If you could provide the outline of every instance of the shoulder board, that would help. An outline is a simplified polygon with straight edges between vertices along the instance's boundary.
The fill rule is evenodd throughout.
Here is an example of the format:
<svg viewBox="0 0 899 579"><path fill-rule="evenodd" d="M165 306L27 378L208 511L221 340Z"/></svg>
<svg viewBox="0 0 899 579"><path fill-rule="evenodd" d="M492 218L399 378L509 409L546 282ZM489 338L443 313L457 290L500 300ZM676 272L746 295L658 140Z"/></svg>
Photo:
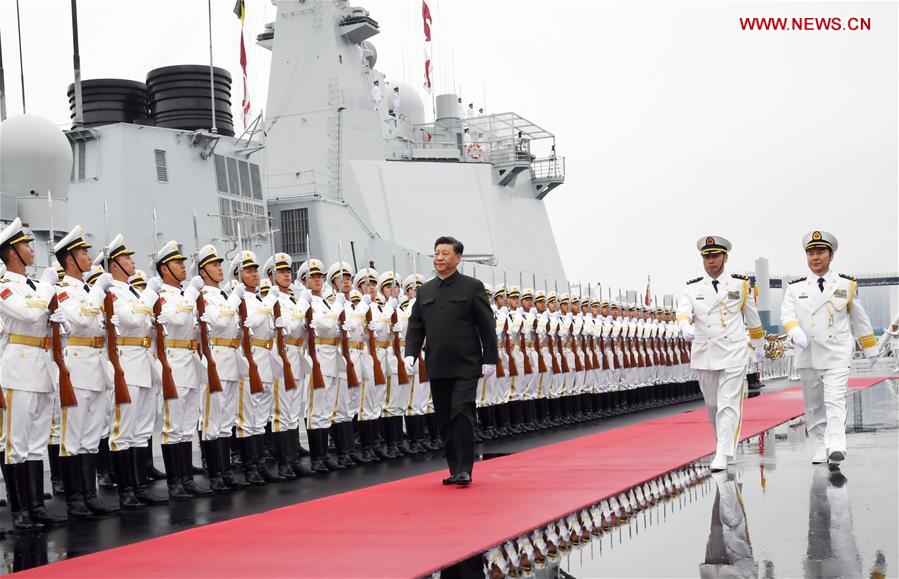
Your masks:
<svg viewBox="0 0 899 579"><path fill-rule="evenodd" d="M743 281L749 280L749 277L745 275L741 274L734 273L733 275L732 273L732 277L736 279L745 280Z"/></svg>
<svg viewBox="0 0 899 579"><path fill-rule="evenodd" d="M800 282L804 281L808 278L804 277L800 277L802 278L798 278L789 282L790 285Z"/></svg>
<svg viewBox="0 0 899 579"><path fill-rule="evenodd" d="M703 279L702 276L700 276L687 281L686 284L689 285L700 281Z"/></svg>
<svg viewBox="0 0 899 579"><path fill-rule="evenodd" d="M852 276L845 274L840 273L839 276L839 277L844 278L851 281L856 281L856 278Z"/></svg>

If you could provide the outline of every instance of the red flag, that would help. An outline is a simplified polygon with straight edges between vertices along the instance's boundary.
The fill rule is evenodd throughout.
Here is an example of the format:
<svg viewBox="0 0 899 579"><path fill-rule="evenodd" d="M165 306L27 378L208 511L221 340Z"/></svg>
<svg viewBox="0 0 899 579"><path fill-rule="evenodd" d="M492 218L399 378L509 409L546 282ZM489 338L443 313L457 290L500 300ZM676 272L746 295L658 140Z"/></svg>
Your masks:
<svg viewBox="0 0 899 579"><path fill-rule="evenodd" d="M647 281L647 285L645 294L644 303L645 307L650 305L650 276L648 276Z"/></svg>
<svg viewBox="0 0 899 579"><path fill-rule="evenodd" d="M249 99L247 83L247 60L245 47L243 27L246 9L244 0L237 0L235 5L234 12L241 21L240 54L240 62L242 71L243 85L243 97L241 105L242 109L242 118L244 129L247 126L251 109L250 99Z"/></svg>
<svg viewBox="0 0 899 579"><path fill-rule="evenodd" d="M422 5L422 10L423 22L425 39L426 43L431 41L431 33L430 28L432 20L431 14L427 3L423 0Z"/></svg>

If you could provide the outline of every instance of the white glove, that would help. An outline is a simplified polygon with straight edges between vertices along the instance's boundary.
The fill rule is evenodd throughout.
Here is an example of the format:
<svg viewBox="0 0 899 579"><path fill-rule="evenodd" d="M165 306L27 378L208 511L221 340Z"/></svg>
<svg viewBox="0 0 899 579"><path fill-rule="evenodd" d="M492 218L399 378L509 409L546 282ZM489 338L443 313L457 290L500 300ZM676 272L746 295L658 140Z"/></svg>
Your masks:
<svg viewBox="0 0 899 579"><path fill-rule="evenodd" d="M295 293L300 293L306 291L307 289L298 276L294 281L293 283L293 287L295 291Z"/></svg>
<svg viewBox="0 0 899 579"><path fill-rule="evenodd" d="M162 278L158 276L154 276L147 281L147 289L148 289L156 293L158 293L161 288L163 284Z"/></svg>
<svg viewBox="0 0 899 579"><path fill-rule="evenodd" d="M494 315L496 315L497 314L499 310L498 309L495 305L491 303L490 306L492 310Z"/></svg>
<svg viewBox="0 0 899 579"><path fill-rule="evenodd" d="M536 330L536 334L541 337L546 335L546 331L544 327L538 325Z"/></svg>
<svg viewBox="0 0 899 579"><path fill-rule="evenodd" d="M232 293L242 300L245 296L246 292L246 286L242 283L238 283L233 289Z"/></svg>
<svg viewBox="0 0 899 579"><path fill-rule="evenodd" d="M499 311L504 315L507 315L509 311L508 307L506 306L502 306Z"/></svg>
<svg viewBox="0 0 899 579"><path fill-rule="evenodd" d="M680 323L679 327L683 338L687 341L692 341L695 337L695 329L693 325L684 320Z"/></svg>
<svg viewBox="0 0 899 579"><path fill-rule="evenodd" d="M94 287L98 287L104 292L110 288L113 284L113 277L108 273L104 273L99 276L94 285Z"/></svg>
<svg viewBox="0 0 899 579"><path fill-rule="evenodd" d="M487 377L493 376L496 372L496 364L482 364L482 376Z"/></svg>
<svg viewBox="0 0 899 579"><path fill-rule="evenodd" d="M522 316L524 315L524 311L523 307L520 306L515 310L518 315Z"/></svg>
<svg viewBox="0 0 899 579"><path fill-rule="evenodd" d="M364 293L361 299L362 303L367 304L365 305L370 305L372 301L371 298L370 294L366 293L365 295Z"/></svg>
<svg viewBox="0 0 899 579"><path fill-rule="evenodd" d="M114 327L118 328L119 326L119 318L117 314L113 314L110 318L110 322Z"/></svg>
<svg viewBox="0 0 899 579"><path fill-rule="evenodd" d="M753 357L755 363L762 363L765 358L765 352L763 347L759 347L754 349L754 353Z"/></svg>
<svg viewBox="0 0 899 579"><path fill-rule="evenodd" d="M588 312L585 317L587 318L585 319L591 320L593 319L593 315L592 312Z"/></svg>
<svg viewBox="0 0 899 579"><path fill-rule="evenodd" d="M165 326L168 322L168 318L166 314L164 313L160 313L156 318L156 323Z"/></svg>
<svg viewBox="0 0 899 579"><path fill-rule="evenodd" d="M276 300L280 297L281 292L279 286L275 285L272 285L269 290L268 295L268 297L272 298Z"/></svg>
<svg viewBox="0 0 899 579"><path fill-rule="evenodd" d="M49 321L52 323L63 324L65 321L65 317L64 312L60 309L56 309L49 317Z"/></svg>
<svg viewBox="0 0 899 579"><path fill-rule="evenodd" d="M200 317L200 321L207 324L212 323L213 320L211 316L208 312L204 312Z"/></svg>
<svg viewBox="0 0 899 579"><path fill-rule="evenodd" d="M302 292L300 297L305 300L306 300L307 303L311 304L313 296L312 291L308 289L304 289Z"/></svg>
<svg viewBox="0 0 899 579"><path fill-rule="evenodd" d="M384 331L387 327L385 323L376 321L371 321L367 326L368 329L376 333L380 333Z"/></svg>
<svg viewBox="0 0 899 579"><path fill-rule="evenodd" d="M397 306L397 299L394 297L392 297L387 300L386 304L386 308L391 310L395 310Z"/></svg>
<svg viewBox="0 0 899 579"><path fill-rule="evenodd" d="M51 286L57 284L59 280L58 275L55 269L56 268L48 267L43 270L39 279L40 283L46 284Z"/></svg>
<svg viewBox="0 0 899 579"><path fill-rule="evenodd" d="M198 275L193 277L190 281L190 287L192 287L198 291L201 291L205 285L205 283L201 276Z"/></svg>
<svg viewBox="0 0 899 579"><path fill-rule="evenodd" d="M562 315L560 311L558 310L556 311L551 313L550 316L552 318L557 320L561 318Z"/></svg>
<svg viewBox="0 0 899 579"><path fill-rule="evenodd" d="M353 330L353 326L350 322L345 322L341 327L344 332L351 333Z"/></svg>
<svg viewBox="0 0 899 579"><path fill-rule="evenodd" d="M573 314L569 311L569 312L565 314L565 319L570 322L573 318Z"/></svg>
<svg viewBox="0 0 899 579"><path fill-rule="evenodd" d="M805 333L800 327L796 326L789 331L788 334L794 346L801 348L806 348L808 345L808 339Z"/></svg>
<svg viewBox="0 0 899 579"><path fill-rule="evenodd" d="M869 362L870 366L870 368L872 368L876 366L879 360L879 356L875 354L867 358Z"/></svg>
<svg viewBox="0 0 899 579"><path fill-rule="evenodd" d="M496 330L496 334L498 339L502 337L503 333L503 332L502 328L497 328Z"/></svg>
<svg viewBox="0 0 899 579"><path fill-rule="evenodd" d="M338 292L335 296L333 304L334 306L339 308L344 305L346 301L346 297L342 292Z"/></svg>
<svg viewBox="0 0 899 579"><path fill-rule="evenodd" d="M243 326L249 328L253 328L254 324L252 318L248 316L246 320L243 322Z"/></svg>
<svg viewBox="0 0 899 579"><path fill-rule="evenodd" d="M407 373L411 374L413 371L413 367L416 359L412 356L406 356L403 360Z"/></svg>
<svg viewBox="0 0 899 579"><path fill-rule="evenodd" d="M529 315L533 316L537 316L538 314L537 308L533 307L528 311Z"/></svg>
<svg viewBox="0 0 899 579"><path fill-rule="evenodd" d="M313 331L317 331L318 327L317 321L313 319L309 325L309 328L313 330Z"/></svg>
<svg viewBox="0 0 899 579"><path fill-rule="evenodd" d="M275 319L275 327L278 328L287 328L289 324L288 320L285 316L281 316Z"/></svg>

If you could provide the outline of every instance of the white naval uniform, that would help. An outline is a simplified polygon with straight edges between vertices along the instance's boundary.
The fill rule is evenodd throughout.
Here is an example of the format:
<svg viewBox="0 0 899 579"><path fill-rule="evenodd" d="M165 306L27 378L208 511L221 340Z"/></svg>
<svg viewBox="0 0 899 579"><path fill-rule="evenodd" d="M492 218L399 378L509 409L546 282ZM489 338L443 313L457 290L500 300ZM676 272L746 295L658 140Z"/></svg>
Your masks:
<svg viewBox="0 0 899 579"><path fill-rule="evenodd" d="M257 367L263 388L262 392L251 394L249 379L239 382L237 429L237 438L242 438L264 434L266 423L272 418L273 408L274 381L281 378L280 359L276 361L272 354L272 347L274 336L272 309L275 299L271 293L262 300L254 294L246 293L243 299L247 307L247 320L251 336L251 350L253 359Z"/></svg>
<svg viewBox="0 0 899 579"><path fill-rule="evenodd" d="M298 302L282 291L278 298L282 318L286 319L288 325L284 330L285 350L296 385L294 389L286 390L283 379L274 381L272 432L280 432L297 429L304 411L305 381L311 370L311 363L307 363L302 347L305 341L305 313L310 305L301 298ZM280 357L275 350L278 345L273 345L273 356ZM276 332L283 331L276 328Z"/></svg>
<svg viewBox="0 0 899 579"><path fill-rule="evenodd" d="M521 388L521 400L529 401L537 399L539 383L541 379L538 368L538 353L535 347L535 334L533 330L535 317L528 312L519 323L517 328L518 332L524 332L525 342L525 352L531 367L532 373L526 376ZM523 355L521 371L523 372Z"/></svg>
<svg viewBox="0 0 899 579"><path fill-rule="evenodd" d="M337 399L339 381L346 382L346 369L345 362L339 346L340 332L338 325L339 310L331 308L320 296L313 296L312 302L313 314L312 328L316 339L315 349L325 384L323 388L314 389L311 378L308 382L307 430L326 429L330 427Z"/></svg>
<svg viewBox="0 0 899 579"><path fill-rule="evenodd" d="M108 420L109 413L107 393L113 384L112 369L105 345L105 329L103 308L104 292L97 286L91 291L82 281L67 275L58 286L56 290L59 306L64 313L69 327L65 350L66 365L74 388L77 406L61 409L60 456L97 453L101 436Z"/></svg>
<svg viewBox="0 0 899 579"><path fill-rule="evenodd" d="M794 364L798 368L802 383L807 428L816 451L846 451L845 427L848 380L856 338L868 357L876 353L876 342L867 313L857 298L856 281L829 271L823 276L824 290L819 289L818 276L812 275L789 284L781 307L781 321L788 332L798 326L806 335L809 343L806 349L793 345Z"/></svg>
<svg viewBox="0 0 899 579"><path fill-rule="evenodd" d="M410 389L410 398L408 414L412 416L423 416L433 411L431 400L430 382L419 382L419 372L418 361L413 367L413 371L409 373ZM394 331L399 334L401 348L405 348L405 339L408 328L408 322L414 300L409 300L404 307L401 305L398 311L397 324L394 325Z"/></svg>
<svg viewBox="0 0 899 579"><path fill-rule="evenodd" d="M538 344L538 355L543 357L546 372L539 375L537 387L537 398L546 399L550 398L550 392L553 384L552 357L549 350L549 340L553 338L547 334L551 321L549 311L544 309L544 312L538 315L535 330L535 338Z"/></svg>
<svg viewBox="0 0 899 579"><path fill-rule="evenodd" d="M380 417L383 410L383 400L378 400L374 377L374 361L369 351L369 332L366 321L366 315L371 305L361 301L353 307L348 300L345 306L346 313L345 324L351 359L361 386L354 388L348 388L343 393L347 398L345 405L338 401L334 422L339 423L351 421L354 415L360 420L372 420ZM378 387L383 391L386 385Z"/></svg>
<svg viewBox="0 0 899 579"><path fill-rule="evenodd" d="M758 565L753 556L746 516L740 491L735 480L724 473L712 475L717 488L712 513L709 536L706 548L705 561L699 565L699 575L701 579L709 579L758 576Z"/></svg>
<svg viewBox="0 0 899 579"><path fill-rule="evenodd" d="M207 380L205 364L201 362L197 350L198 336L196 314L196 303L199 293L195 288L189 287L183 291L178 287L166 284L160 289L161 313L167 318L165 343L166 347L166 355L176 386L178 398L169 400L163 400L163 421L161 444L176 444L192 441L194 432L197 428L200 414L201 387Z"/></svg>
<svg viewBox="0 0 899 579"><path fill-rule="evenodd" d="M384 416L405 416L408 411L412 388L411 380L406 384L399 384L398 377L398 362L393 349L393 341L394 334L391 325L391 321L394 310L392 306L387 305L378 307L380 314L373 314L373 320L380 322L384 325L384 329L376 333L377 349L387 383L386 398ZM397 316L399 321L399 312Z"/></svg>
<svg viewBox="0 0 899 579"><path fill-rule="evenodd" d="M54 403L54 390L58 383L58 371L49 351L49 313L47 308L55 290L53 286L34 281L15 272L8 272L0 281L0 314L5 330L0 339L0 382L7 405L3 423L6 464L13 464L42 460L48 443Z"/></svg>
<svg viewBox="0 0 899 579"><path fill-rule="evenodd" d="M207 324L211 351L222 388L220 393L212 393L205 384L200 428L202 440L214 440L221 437L229 437L237 418L238 392L239 382L247 377L247 363L242 354L239 341L240 330L237 312L241 299L235 294L228 296L216 286L207 286L202 289L206 315L209 320Z"/></svg>
<svg viewBox="0 0 899 579"><path fill-rule="evenodd" d="M733 277L722 272L716 293L711 277L705 276L687 283L680 299L677 314L678 321L693 322L695 329L695 337L692 344L691 367L696 370L717 444L715 455L733 457L739 440L742 416L742 405L745 388L745 377L750 355L750 339L756 348L764 344L764 334L748 279Z"/></svg>
<svg viewBox="0 0 899 579"><path fill-rule="evenodd" d="M131 401L130 404L114 405L112 425L109 438L109 445L111 452L146 446L153 432L156 416L156 391L161 383L161 368L151 352L152 342L149 334L153 323L153 308L158 298L157 293L147 288L140 293L125 282L115 280L109 290L114 296L114 310L119 322L119 360L125 376Z"/></svg>
<svg viewBox="0 0 899 579"><path fill-rule="evenodd" d="M527 389L527 384L533 377L525 375L524 368L524 356L519 346L519 332L523 323L523 317L515 310L511 310L508 315L509 324L508 329L511 357L514 362L517 371L517 375L510 378L507 402L514 402L522 400L522 392Z"/></svg>

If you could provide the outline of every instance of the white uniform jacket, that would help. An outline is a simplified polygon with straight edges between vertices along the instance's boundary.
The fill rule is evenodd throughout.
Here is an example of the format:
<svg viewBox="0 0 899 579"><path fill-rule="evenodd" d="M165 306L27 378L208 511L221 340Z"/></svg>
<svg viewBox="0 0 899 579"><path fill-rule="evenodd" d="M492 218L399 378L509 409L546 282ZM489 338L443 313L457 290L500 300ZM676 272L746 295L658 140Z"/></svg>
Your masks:
<svg viewBox="0 0 899 579"><path fill-rule="evenodd" d="M50 327L48 323L49 313L47 308L55 290L52 286L33 281L34 289L28 285L28 278L13 272L8 272L0 281L0 316L6 329L0 338L0 349L3 353L0 359L0 385L8 389L44 393L52 392L58 380L58 370L52 359L49 348L34 347L44 339L49 346ZM30 345L16 341L35 343Z"/></svg>

